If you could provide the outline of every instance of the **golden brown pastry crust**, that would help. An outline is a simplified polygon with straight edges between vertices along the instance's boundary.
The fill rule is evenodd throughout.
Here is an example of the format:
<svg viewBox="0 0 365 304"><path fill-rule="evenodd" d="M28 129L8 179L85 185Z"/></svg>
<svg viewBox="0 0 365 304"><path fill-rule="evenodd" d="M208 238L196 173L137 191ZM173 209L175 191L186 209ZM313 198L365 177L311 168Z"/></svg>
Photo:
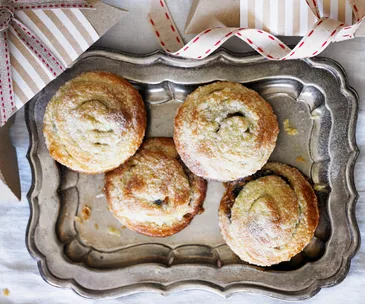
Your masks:
<svg viewBox="0 0 365 304"><path fill-rule="evenodd" d="M174 129L174 139L176 148L182 159L192 172L201 177L221 181L229 181L244 177L254 173L265 164L274 149L279 130L277 119L270 105L254 91L249 89L238 83L228 82L218 82L204 86L201 86L189 95L179 109L175 118Z"/></svg>
<svg viewBox="0 0 365 304"><path fill-rule="evenodd" d="M232 250L243 260L249 263L261 266L268 266L289 260L301 251L312 239L319 220L319 215L317 198L311 185L297 169L280 163L268 163L262 169L252 176L226 184L226 191L221 201L219 211L219 224L223 237Z"/></svg>
<svg viewBox="0 0 365 304"><path fill-rule="evenodd" d="M177 233L188 225L196 214L200 213L206 193L207 185L205 180L196 176L187 169L178 156L172 138L151 138L144 141L137 153L119 168L105 175L105 191L111 212L122 224L139 233L156 237L165 237Z"/></svg>
<svg viewBox="0 0 365 304"><path fill-rule="evenodd" d="M52 157L57 161L75 171L93 174L105 172L114 169L124 162L135 153L141 144L145 133L146 125L146 113L143 101L137 90L126 80L116 75L105 72L88 72L80 75L63 85L48 104L45 112L43 133L45 137L47 147Z"/></svg>

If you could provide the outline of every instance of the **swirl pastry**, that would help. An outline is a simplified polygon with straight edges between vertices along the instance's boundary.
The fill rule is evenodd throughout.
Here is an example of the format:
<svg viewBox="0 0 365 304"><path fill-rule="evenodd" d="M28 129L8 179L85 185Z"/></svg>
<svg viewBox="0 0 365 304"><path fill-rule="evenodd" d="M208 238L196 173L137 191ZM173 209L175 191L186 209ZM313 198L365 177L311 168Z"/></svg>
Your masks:
<svg viewBox="0 0 365 304"><path fill-rule="evenodd" d="M47 106L44 118L44 134L47 147L52 157L57 161L73 170L85 173L96 174L114 169L124 162L135 153L141 144L145 133L146 125L146 113L141 96L126 80L116 75L105 72L87 72L73 79L60 88Z"/></svg>
<svg viewBox="0 0 365 304"><path fill-rule="evenodd" d="M267 266L290 260L295 255L301 251L309 243L313 236L319 220L319 214L316 196L311 186L301 173L296 169L280 163L268 163L256 174L238 181L228 183L225 193L221 201L219 211L219 223L223 237L231 249L243 260L252 264L263 266Z"/></svg>
<svg viewBox="0 0 365 304"><path fill-rule="evenodd" d="M117 169L105 175L105 190L111 212L122 224L139 233L156 237L165 237L177 233L188 225L196 214L202 210L202 205L205 198L207 185L205 180L192 174L181 161L177 153L172 138L150 138L145 141L137 153L129 160Z"/></svg>
<svg viewBox="0 0 365 304"><path fill-rule="evenodd" d="M266 163L275 146L279 130L277 120L270 105L254 91L249 89L238 83L226 82L217 82L212 84L200 87L188 96L179 109L175 118L174 139L176 148L182 159L192 172L201 177L221 181L229 181L244 177L254 173Z"/></svg>

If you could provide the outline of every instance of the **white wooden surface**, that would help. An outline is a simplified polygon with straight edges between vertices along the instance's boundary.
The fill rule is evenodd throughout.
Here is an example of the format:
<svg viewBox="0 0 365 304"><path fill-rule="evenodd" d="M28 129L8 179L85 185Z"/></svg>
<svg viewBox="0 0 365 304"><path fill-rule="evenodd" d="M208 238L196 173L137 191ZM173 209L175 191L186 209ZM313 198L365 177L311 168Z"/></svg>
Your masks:
<svg viewBox="0 0 365 304"><path fill-rule="evenodd" d="M28 136L24 121L24 112L22 109L16 116L16 120L11 132L12 139L17 148L22 186L22 202L6 201L0 197L0 303L95 303L96 301L81 298L70 290L59 289L48 284L40 277L36 263L29 255L26 248L24 238L29 215L29 207L26 197L30 184L31 177L28 162L25 157L28 145ZM149 7L149 0L123 0L106 0L112 4L122 6L131 12L114 28L99 41L98 45L133 53L148 53L159 48L146 18ZM365 38L358 39L331 45L322 55L336 60L346 69L350 85L355 88L359 95L360 107L357 129L357 141L361 150L365 150ZM307 303L365 303L365 249L363 245L353 260L348 277L340 284L331 288L324 289L313 298L305 301ZM104 301L103 303L219 303L225 302L230 303L277 303L278 301L255 295L242 294L233 296L226 300L211 293L199 291L189 291L176 293L166 297L153 293L133 295L119 300ZM355 178L360 197L356 209L358 222L361 232L365 235L365 155L361 153L356 166ZM169 0L168 4L178 27L182 33L187 14L191 4L191 0ZM231 50L238 52L246 52L250 50L245 44L237 40L232 40L224 45ZM298 38L284 38L285 43L295 43ZM10 296L4 297L1 291L7 287L10 291Z"/></svg>

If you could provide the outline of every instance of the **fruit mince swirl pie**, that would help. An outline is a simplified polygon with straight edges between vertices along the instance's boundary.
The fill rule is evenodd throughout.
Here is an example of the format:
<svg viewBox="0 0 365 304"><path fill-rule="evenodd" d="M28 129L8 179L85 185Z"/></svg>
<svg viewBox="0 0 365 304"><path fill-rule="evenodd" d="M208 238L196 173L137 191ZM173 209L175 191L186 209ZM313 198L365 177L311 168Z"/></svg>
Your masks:
<svg viewBox="0 0 365 304"><path fill-rule="evenodd" d="M142 143L146 127L146 113L143 101L140 95L128 81L116 75L105 72L86 72L68 82L60 88L48 104L45 112L43 133L45 137L47 147L52 157L57 161L75 171L93 174L109 171L116 168L134 154Z"/></svg>
<svg viewBox="0 0 365 304"><path fill-rule="evenodd" d="M151 138L146 140L136 154L116 170L107 173L105 177L105 191L111 212L126 227L139 233L155 237L165 237L176 233L185 228L202 209L202 205L205 198L207 185L206 181L190 172L180 159L176 151L172 138Z"/></svg>
<svg viewBox="0 0 365 304"><path fill-rule="evenodd" d="M223 237L230 248L243 260L249 263L261 266L268 266L289 260L295 255L302 251L312 238L319 221L319 214L316 195L311 185L297 169L280 163L268 163L260 171L249 177L233 182L227 183L225 193L221 201L219 211L219 224Z"/></svg>
<svg viewBox="0 0 365 304"><path fill-rule="evenodd" d="M182 159L192 172L199 176L209 179L220 181L232 181L253 174L265 164L275 147L279 129L277 119L269 103L264 100L258 93L238 83L228 82L217 82L212 84L201 86L189 95L179 109L175 118L174 137L176 148Z"/></svg>

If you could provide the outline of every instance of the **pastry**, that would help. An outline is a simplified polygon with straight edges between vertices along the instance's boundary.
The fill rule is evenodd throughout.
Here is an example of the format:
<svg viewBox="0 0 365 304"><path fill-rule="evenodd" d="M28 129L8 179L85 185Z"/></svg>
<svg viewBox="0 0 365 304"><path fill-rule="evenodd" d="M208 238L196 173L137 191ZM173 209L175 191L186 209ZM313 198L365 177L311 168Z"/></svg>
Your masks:
<svg viewBox="0 0 365 304"><path fill-rule="evenodd" d="M297 169L280 163L268 163L262 169L251 176L234 182L227 183L226 191L221 201L219 211L219 225L224 239L231 249L243 260L249 263L261 266L267 266L290 260L295 255L299 253L312 239L319 220L319 214L316 196L313 189L309 183Z"/></svg>
<svg viewBox="0 0 365 304"><path fill-rule="evenodd" d="M217 82L199 88L189 95L179 109L175 118L174 133L174 139L177 151L188 168L198 176L219 181L232 181L253 174L265 164L274 149L279 130L277 119L270 105L254 91L249 89L238 83L228 82Z"/></svg>
<svg viewBox="0 0 365 304"><path fill-rule="evenodd" d="M205 180L192 174L181 161L176 151L172 138L150 138L145 141L137 153L119 168L105 175L105 191L111 212L125 226L139 233L156 237L165 237L179 232L189 224L195 215L202 211L202 205L205 198L207 185Z"/></svg>
<svg viewBox="0 0 365 304"><path fill-rule="evenodd" d="M105 72L86 72L68 82L59 89L47 106L44 118L44 127L43 131L48 149L52 157L57 161L75 171L94 174L108 171L118 167L135 153L141 144L145 133L146 125L146 113L141 96L128 81L116 75Z"/></svg>

